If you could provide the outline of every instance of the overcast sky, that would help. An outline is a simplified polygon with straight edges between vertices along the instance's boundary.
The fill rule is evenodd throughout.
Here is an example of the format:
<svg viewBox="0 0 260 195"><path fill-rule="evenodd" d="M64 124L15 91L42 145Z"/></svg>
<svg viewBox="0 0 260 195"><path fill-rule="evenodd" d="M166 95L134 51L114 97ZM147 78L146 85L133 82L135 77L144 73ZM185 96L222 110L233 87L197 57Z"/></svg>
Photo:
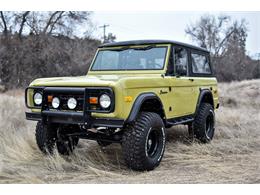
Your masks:
<svg viewBox="0 0 260 195"><path fill-rule="evenodd" d="M192 43L189 37L185 34L184 30L189 23L193 23L199 20L200 16L206 14L215 14L213 15L225 14L229 15L234 19L240 19L245 18L248 23L248 29L249 29L247 41L247 51L252 55L256 53L260 53L260 12L194 12L190 11L190 12L184 11L186 12L146 12L128 12L108 11L110 12L95 11L92 17L94 22L98 27L104 24L108 24L110 25L106 30L107 33L111 32L117 36L117 41L129 40L144 39L167 39L179 41L181 42ZM96 36L100 38L103 36L103 29L99 28L97 30Z"/></svg>

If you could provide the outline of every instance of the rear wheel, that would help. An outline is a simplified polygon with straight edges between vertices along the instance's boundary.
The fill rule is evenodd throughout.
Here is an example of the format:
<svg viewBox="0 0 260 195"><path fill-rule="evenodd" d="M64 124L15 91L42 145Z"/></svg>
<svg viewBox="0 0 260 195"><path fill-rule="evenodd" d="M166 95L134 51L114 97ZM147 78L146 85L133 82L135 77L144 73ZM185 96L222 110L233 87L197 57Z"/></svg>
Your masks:
<svg viewBox="0 0 260 195"><path fill-rule="evenodd" d="M161 118L158 114L150 112L141 112L135 122L128 124L125 130L122 141L122 147L123 153L127 166L134 170L144 171L153 169L159 165L164 153L165 147L165 129L164 124Z"/></svg>
<svg viewBox="0 0 260 195"><path fill-rule="evenodd" d="M210 142L213 138L214 137L215 125L215 118L214 109L212 105L208 103L202 103L200 107L197 115L193 123L193 128L195 137L201 141L202 143L206 143Z"/></svg>

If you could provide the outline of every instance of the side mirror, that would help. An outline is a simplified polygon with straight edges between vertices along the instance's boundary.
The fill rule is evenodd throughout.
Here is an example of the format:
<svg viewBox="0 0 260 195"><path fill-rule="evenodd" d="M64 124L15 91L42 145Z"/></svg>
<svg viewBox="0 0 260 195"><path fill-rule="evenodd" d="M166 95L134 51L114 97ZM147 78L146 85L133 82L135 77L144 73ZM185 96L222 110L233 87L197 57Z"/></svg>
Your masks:
<svg viewBox="0 0 260 195"><path fill-rule="evenodd" d="M187 67L185 66L180 65L176 65L176 75L181 76L186 76L187 74Z"/></svg>

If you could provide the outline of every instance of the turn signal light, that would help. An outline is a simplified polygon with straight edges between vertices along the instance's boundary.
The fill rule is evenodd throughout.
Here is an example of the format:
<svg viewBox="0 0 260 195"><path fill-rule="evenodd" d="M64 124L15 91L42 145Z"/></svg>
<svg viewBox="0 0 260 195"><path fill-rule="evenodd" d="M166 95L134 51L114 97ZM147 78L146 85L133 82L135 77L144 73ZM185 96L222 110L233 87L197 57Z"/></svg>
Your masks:
<svg viewBox="0 0 260 195"><path fill-rule="evenodd" d="M51 103L53 99L53 96L49 95L48 96L48 103Z"/></svg>
<svg viewBox="0 0 260 195"><path fill-rule="evenodd" d="M130 96L125 96L124 98L125 102L130 102L134 99Z"/></svg>
<svg viewBox="0 0 260 195"><path fill-rule="evenodd" d="M90 97L89 99L89 103L92 104L98 104L98 98L96 97Z"/></svg>

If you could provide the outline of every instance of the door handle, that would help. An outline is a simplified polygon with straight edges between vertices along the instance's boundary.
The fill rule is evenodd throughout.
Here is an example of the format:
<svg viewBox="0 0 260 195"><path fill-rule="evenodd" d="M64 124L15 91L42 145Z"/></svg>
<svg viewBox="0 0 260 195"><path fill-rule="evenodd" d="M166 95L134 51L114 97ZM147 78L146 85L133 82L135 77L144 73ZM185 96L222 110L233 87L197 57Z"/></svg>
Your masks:
<svg viewBox="0 0 260 195"><path fill-rule="evenodd" d="M163 94L167 94L169 92L167 91L160 90L160 94L162 95Z"/></svg>
<svg viewBox="0 0 260 195"><path fill-rule="evenodd" d="M192 83L194 80L195 79L189 78L189 79Z"/></svg>

